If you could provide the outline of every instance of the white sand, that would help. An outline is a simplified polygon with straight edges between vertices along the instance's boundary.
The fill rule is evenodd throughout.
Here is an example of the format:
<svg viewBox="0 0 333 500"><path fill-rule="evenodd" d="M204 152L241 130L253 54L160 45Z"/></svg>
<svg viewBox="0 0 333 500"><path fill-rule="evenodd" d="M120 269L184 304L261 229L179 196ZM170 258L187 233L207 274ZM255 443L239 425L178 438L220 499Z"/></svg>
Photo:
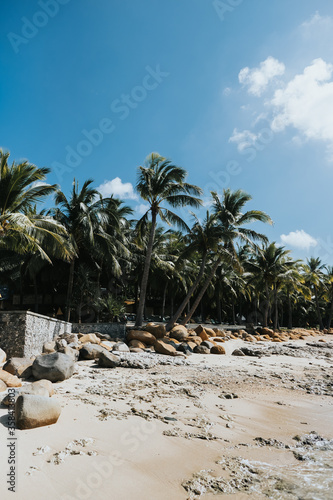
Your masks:
<svg viewBox="0 0 333 500"><path fill-rule="evenodd" d="M235 339L225 343L227 356L207 355L191 355L186 366L159 366L146 370L124 369L100 369L91 361L78 362L78 374L66 381L55 385L56 397L62 405L62 413L57 424L32 430L16 431L17 473L15 495L7 490L6 477L8 470L6 444L9 431L5 425L7 408L0 408L0 436L1 442L0 465L0 499L39 500L99 499L126 500L178 500L198 497L188 494L182 484L199 471L213 469L213 475L220 475L222 468L215 463L223 457L240 457L252 460L268 461L272 467L282 465L298 466L298 462L289 450L258 446L253 440L257 437L272 438L292 446L294 436L314 431L328 439L333 439L333 425L332 396L317 394L307 394L305 386L307 382L320 384L332 374L333 357L316 357L316 347L312 358L283 356L257 357L232 357L231 352L238 346L256 347ZM67 455L61 464L48 463L55 453L63 451L70 442L91 437L94 441L85 447L76 445L72 448L85 454ZM222 494L222 498L249 499L249 494L241 489L236 495ZM49 452L33 456L38 448L49 446ZM239 395L234 399L223 399L225 393ZM267 498L259 492L252 493L251 498ZM212 492L202 496L203 499L213 498ZM173 431L174 436L163 435L164 431ZM164 417L175 418L176 421L164 421ZM297 341L293 344L305 345L305 341ZM101 411L105 413L104 420L100 419Z"/></svg>

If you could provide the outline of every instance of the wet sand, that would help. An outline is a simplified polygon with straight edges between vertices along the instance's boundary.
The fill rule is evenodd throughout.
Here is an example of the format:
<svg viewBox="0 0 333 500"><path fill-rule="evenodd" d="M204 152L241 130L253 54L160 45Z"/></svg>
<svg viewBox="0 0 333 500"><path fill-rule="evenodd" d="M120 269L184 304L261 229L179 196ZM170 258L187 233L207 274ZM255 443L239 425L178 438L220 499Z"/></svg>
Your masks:
<svg viewBox="0 0 333 500"><path fill-rule="evenodd" d="M208 499L220 497L224 499L299 499L330 499L333 485L333 389L332 381L333 337L326 334L320 344L318 336L307 340L275 344L268 342L251 345L240 340L232 340L225 343L226 355L193 355L183 359L153 354L148 358L160 361L149 369L120 368L114 369L101 369L92 361L79 361L77 373L70 379L55 385L56 397L61 403L62 413L57 424L32 430L16 431L18 464L17 482L15 495L7 490L5 475L8 469L6 443L8 432L6 425L7 408L0 408L0 427L1 449L0 460L1 480L0 493L1 499L71 500L75 499L156 500ZM257 351L258 356L235 357L230 354L236 347L245 346ZM137 359L146 355L132 354Z"/></svg>

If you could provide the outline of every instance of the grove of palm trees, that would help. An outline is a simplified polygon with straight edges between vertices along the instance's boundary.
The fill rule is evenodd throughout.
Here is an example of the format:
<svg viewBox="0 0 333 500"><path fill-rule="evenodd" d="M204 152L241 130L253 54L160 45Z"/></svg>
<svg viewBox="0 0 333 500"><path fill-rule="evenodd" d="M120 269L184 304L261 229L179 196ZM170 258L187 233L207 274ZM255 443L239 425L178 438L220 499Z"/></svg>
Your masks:
<svg viewBox="0 0 333 500"><path fill-rule="evenodd" d="M26 161L21 164L10 160L9 153L0 151L0 288L2 309L29 310L75 322L126 321L126 315L131 314L138 328L146 320L165 321L169 331L175 323L202 322L271 326L275 329L298 327L331 328L333 309L332 268L314 257L305 262L293 259L290 251L274 242L269 242L265 234L265 224L273 224L270 216L259 209L247 209L252 196L240 189L211 192L210 210L200 212L203 192L201 188L189 183L187 171L156 153L149 154L144 165L138 168L136 189L148 209L139 219L123 201L112 196L105 199L93 186L94 181L90 178L81 185L74 179L68 179L66 187L47 184L48 169L35 166ZM185 221L177 212L181 206L190 211ZM252 222L260 223L260 233L251 228Z"/></svg>

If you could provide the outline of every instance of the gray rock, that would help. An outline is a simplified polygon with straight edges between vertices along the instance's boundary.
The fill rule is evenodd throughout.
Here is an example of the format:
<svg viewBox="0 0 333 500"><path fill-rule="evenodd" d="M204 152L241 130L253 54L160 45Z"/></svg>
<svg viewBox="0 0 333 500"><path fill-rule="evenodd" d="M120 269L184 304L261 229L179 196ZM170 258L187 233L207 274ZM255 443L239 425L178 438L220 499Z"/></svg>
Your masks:
<svg viewBox="0 0 333 500"><path fill-rule="evenodd" d="M120 361L119 357L105 350L105 351L100 353L98 363L100 367L109 368L114 368L120 365Z"/></svg>
<svg viewBox="0 0 333 500"><path fill-rule="evenodd" d="M95 344L87 343L80 349L79 354L79 359L82 360L89 360L98 359L99 355L103 352L107 352L107 350L98 344Z"/></svg>
<svg viewBox="0 0 333 500"><path fill-rule="evenodd" d="M43 353L48 354L55 352L56 344L57 343L53 340L54 341L45 342L43 345Z"/></svg>
<svg viewBox="0 0 333 500"><path fill-rule="evenodd" d="M33 375L37 380L42 379L50 380L52 382L62 381L72 376L74 371L74 363L73 359L69 356L65 354L56 352L51 354L41 355L36 358L32 366Z"/></svg>
<svg viewBox="0 0 333 500"><path fill-rule="evenodd" d="M60 336L59 336L58 340L64 340L69 344L78 342L78 335L73 333L65 333Z"/></svg>
<svg viewBox="0 0 333 500"><path fill-rule="evenodd" d="M177 351L179 351L187 355L191 355L193 353L193 349L185 342L180 344L177 347Z"/></svg>
<svg viewBox="0 0 333 500"><path fill-rule="evenodd" d="M74 361L74 362L78 361L79 357L79 350L74 349L70 347L68 345L65 347L58 351L61 352L71 357Z"/></svg>
<svg viewBox="0 0 333 500"><path fill-rule="evenodd" d="M67 345L67 341L65 339L61 338L60 338L56 340L56 350L60 351L61 353L63 348L64 349Z"/></svg>
<svg viewBox="0 0 333 500"><path fill-rule="evenodd" d="M2 404L7 406L15 403L19 395L28 394L33 395L37 395L45 397L50 397L49 392L45 387L39 386L33 384L29 384L19 388L15 389L15 392L11 392L11 393L6 395L4 399L2 400Z"/></svg>
<svg viewBox="0 0 333 500"><path fill-rule="evenodd" d="M120 342L113 345L113 351L126 352L130 352L130 350L128 346L124 342Z"/></svg>
<svg viewBox="0 0 333 500"><path fill-rule="evenodd" d="M38 387L42 387L46 389L47 389L48 392L50 397L54 394L54 390L53 385L51 381L44 379L43 379L33 382L32 383L33 386Z"/></svg>
<svg viewBox="0 0 333 500"><path fill-rule="evenodd" d="M6 360L6 356L7 358L5 351L3 351L0 347L0 364L4 363Z"/></svg>
<svg viewBox="0 0 333 500"><path fill-rule="evenodd" d="M201 345L197 345L194 349L193 352L199 354L210 354L210 349L207 347L200 344Z"/></svg>
<svg viewBox="0 0 333 500"><path fill-rule="evenodd" d="M96 336L100 338L101 340L105 340L112 341L112 337L110 335L101 333L99 332L94 332Z"/></svg>
<svg viewBox="0 0 333 500"><path fill-rule="evenodd" d="M204 341L200 344L200 345L204 347L206 347L210 350L213 346L214 348L214 344L211 342L207 340L206 340Z"/></svg>
<svg viewBox="0 0 333 500"><path fill-rule="evenodd" d="M28 378L32 376L32 365L35 358L29 358L25 357L21 358L17 357L13 357L8 360L3 367L3 371L4 370L13 375L24 378Z"/></svg>
<svg viewBox="0 0 333 500"><path fill-rule="evenodd" d="M49 425L56 423L61 413L61 407L58 401L53 398L36 395L26 394L18 396L15 407L15 416L17 429L29 429Z"/></svg>
<svg viewBox="0 0 333 500"><path fill-rule="evenodd" d="M245 356L244 352L239 349L235 349L232 353L233 356Z"/></svg>

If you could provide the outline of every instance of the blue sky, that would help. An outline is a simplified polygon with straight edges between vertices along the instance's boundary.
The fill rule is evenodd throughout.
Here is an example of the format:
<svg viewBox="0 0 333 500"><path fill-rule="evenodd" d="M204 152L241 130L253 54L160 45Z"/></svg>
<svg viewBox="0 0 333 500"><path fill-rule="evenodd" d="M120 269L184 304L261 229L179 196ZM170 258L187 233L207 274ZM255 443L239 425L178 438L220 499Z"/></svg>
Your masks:
<svg viewBox="0 0 333 500"><path fill-rule="evenodd" d="M69 192L74 176L81 183L91 177L104 194L116 194L135 209L138 217L145 207L134 191L137 168L151 151L157 151L189 171L188 181L205 189L205 207L209 207L209 191L222 193L224 187L243 188L254 197L248 208L264 209L274 220L274 227L255 226L274 240L292 250L295 257L318 256L333 265L333 231L331 226L333 170L333 4L328 0L216 0L94 0L2 0L2 22L0 28L1 87L0 147L11 152L11 160L27 159L38 166L48 166L53 169L47 181L59 183L64 192Z"/></svg>

